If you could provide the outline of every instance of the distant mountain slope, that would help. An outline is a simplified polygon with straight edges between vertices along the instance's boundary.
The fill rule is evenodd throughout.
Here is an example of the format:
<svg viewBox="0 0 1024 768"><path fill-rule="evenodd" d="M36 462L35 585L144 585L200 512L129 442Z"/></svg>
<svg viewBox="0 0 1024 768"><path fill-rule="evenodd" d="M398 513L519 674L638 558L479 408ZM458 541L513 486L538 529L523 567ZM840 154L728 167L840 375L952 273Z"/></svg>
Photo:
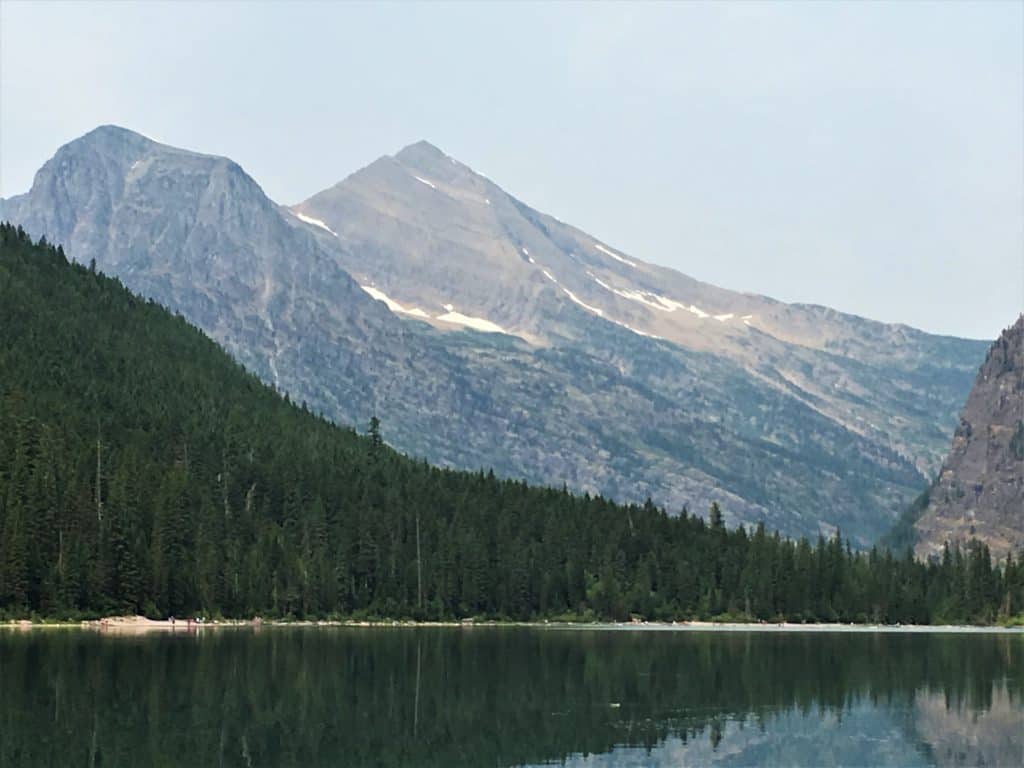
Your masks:
<svg viewBox="0 0 1024 768"><path fill-rule="evenodd" d="M649 496L669 507L702 510L718 500L731 523L763 521L789 535L841 529L862 545L884 532L936 462L984 345L866 321L816 307L797 307L717 289L628 257L562 223L531 210L464 166L423 143L380 161L292 211L276 206L234 162L160 145L124 129L106 125L61 148L39 171L29 193L0 202L0 216L63 245L73 259L98 266L193 321L262 378L342 423L364 423L378 413L390 444L445 466L492 467L502 474L638 502ZM659 296L700 310L673 308L649 293Z"/></svg>
<svg viewBox="0 0 1024 768"><path fill-rule="evenodd" d="M664 339L690 350L711 352L738 364L761 385L783 392L872 443L896 450L928 475L937 468L957 409L986 343L932 336L904 326L881 324L818 306L785 304L766 297L722 289L644 261L520 202L493 182L423 141L379 160L291 209L298 215L317 224L316 231L325 241L338 240L343 267L375 296L385 298L406 317L430 318L439 327L449 326L450 307L539 344L573 345L616 360L625 357L594 336L595 321L615 324L643 337Z"/></svg>
<svg viewBox="0 0 1024 768"><path fill-rule="evenodd" d="M926 505L914 527L917 536L916 553L920 558L938 554L947 541L962 543L976 537L986 543L994 556L1001 559L1009 552L1024 549L1024 318L1023 314L991 347L968 397L948 456L936 481L929 491Z"/></svg>

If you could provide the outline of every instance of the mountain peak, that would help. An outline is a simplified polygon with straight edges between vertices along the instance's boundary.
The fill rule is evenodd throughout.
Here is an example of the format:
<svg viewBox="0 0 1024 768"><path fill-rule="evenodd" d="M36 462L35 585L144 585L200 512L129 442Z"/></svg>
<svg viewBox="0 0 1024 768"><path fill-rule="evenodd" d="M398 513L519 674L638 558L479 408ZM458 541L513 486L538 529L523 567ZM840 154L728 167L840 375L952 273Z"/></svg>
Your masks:
<svg viewBox="0 0 1024 768"><path fill-rule="evenodd" d="M452 159L440 149L426 140L420 140L403 148L393 157L402 164L417 167L434 164L443 161L448 161Z"/></svg>
<svg viewBox="0 0 1024 768"><path fill-rule="evenodd" d="M108 152L135 152L155 146L156 142L141 134L126 128L111 124L106 124L97 127L64 145L60 150L67 151L81 148L94 149L99 148Z"/></svg>
<svg viewBox="0 0 1024 768"><path fill-rule="evenodd" d="M228 158L191 151L159 142L139 132L114 124L103 124L62 146L52 160L67 153L96 153L123 162L134 162L142 155L158 152L163 155L202 161L221 161L233 166L237 165Z"/></svg>
<svg viewBox="0 0 1024 768"><path fill-rule="evenodd" d="M103 124L84 134L81 138L94 137L102 137L119 138L125 140L147 139L143 134L121 126L113 124Z"/></svg>

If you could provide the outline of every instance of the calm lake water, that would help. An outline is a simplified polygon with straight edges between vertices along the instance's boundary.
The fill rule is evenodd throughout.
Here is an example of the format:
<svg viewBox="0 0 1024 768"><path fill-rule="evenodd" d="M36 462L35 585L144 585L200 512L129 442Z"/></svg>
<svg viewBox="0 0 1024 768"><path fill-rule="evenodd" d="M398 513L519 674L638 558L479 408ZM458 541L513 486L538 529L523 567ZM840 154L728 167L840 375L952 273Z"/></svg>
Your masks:
<svg viewBox="0 0 1024 768"><path fill-rule="evenodd" d="M977 634L678 632L510 628L275 628L206 630L199 634L109 636L83 630L0 631L0 766L710 766L1024 766L1024 636Z"/></svg>

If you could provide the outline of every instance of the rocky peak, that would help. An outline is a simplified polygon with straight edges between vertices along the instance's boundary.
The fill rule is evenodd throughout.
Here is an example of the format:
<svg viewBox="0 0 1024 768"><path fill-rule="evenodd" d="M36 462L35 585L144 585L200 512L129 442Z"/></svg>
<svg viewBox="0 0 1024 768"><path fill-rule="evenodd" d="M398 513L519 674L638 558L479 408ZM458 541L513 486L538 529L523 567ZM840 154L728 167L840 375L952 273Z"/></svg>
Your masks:
<svg viewBox="0 0 1024 768"><path fill-rule="evenodd" d="M427 141L421 140L405 147L396 154L395 158L404 165L415 166L419 164L430 164L442 161L450 161L449 157L439 148Z"/></svg>
<svg viewBox="0 0 1024 768"><path fill-rule="evenodd" d="M154 146L159 146L156 142L137 132L115 125L102 125L61 147L57 152L57 156L72 154L84 151L101 152L114 156L147 151Z"/></svg>

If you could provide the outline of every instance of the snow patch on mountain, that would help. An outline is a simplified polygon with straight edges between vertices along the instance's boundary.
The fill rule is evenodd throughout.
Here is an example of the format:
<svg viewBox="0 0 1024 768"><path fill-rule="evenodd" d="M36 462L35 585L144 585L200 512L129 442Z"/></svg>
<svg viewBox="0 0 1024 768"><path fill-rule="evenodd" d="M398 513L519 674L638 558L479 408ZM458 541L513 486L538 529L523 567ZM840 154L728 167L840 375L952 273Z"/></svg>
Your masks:
<svg viewBox="0 0 1024 768"><path fill-rule="evenodd" d="M709 313L693 304L688 305L649 291L631 290L618 289L601 280L595 276L591 275L592 279L601 287L623 298L643 304L659 311L672 312L679 310L687 311L701 319L712 317ZM735 316L731 313L713 316L717 320L724 322Z"/></svg>
<svg viewBox="0 0 1024 768"><path fill-rule="evenodd" d="M659 340L663 340L663 337L641 331L623 322L608 318L611 322L624 328L639 336Z"/></svg>
<svg viewBox="0 0 1024 768"><path fill-rule="evenodd" d="M563 288L563 290L568 297L574 302L589 311L599 316L603 317L604 313L602 309L589 305L580 299L571 291L567 288Z"/></svg>
<svg viewBox="0 0 1024 768"><path fill-rule="evenodd" d="M326 223L319 219L309 216L297 211L291 212L300 220L306 223L320 228L328 232L335 237L339 236Z"/></svg>
<svg viewBox="0 0 1024 768"><path fill-rule="evenodd" d="M430 315L423 310L415 307L407 308L398 302L392 299L378 289L367 285L361 285L362 290L376 300L384 302L391 312L405 314L426 319L429 319Z"/></svg>
<svg viewBox="0 0 1024 768"><path fill-rule="evenodd" d="M598 243L595 243L595 248L601 252L624 264L635 268L637 264L615 253Z"/></svg>
<svg viewBox="0 0 1024 768"><path fill-rule="evenodd" d="M697 316L702 319L709 317L709 314L692 304L688 307L685 307L686 310Z"/></svg>
<svg viewBox="0 0 1024 768"><path fill-rule="evenodd" d="M499 325L483 318L468 316L454 310L453 305L447 304L444 309L448 310L445 314L437 316L436 320L466 327L483 332L492 333L501 333L508 334L509 332Z"/></svg>
<svg viewBox="0 0 1024 768"><path fill-rule="evenodd" d="M414 175L414 178L418 181L428 186L433 189L437 189L436 185L430 181L424 178Z"/></svg>
<svg viewBox="0 0 1024 768"><path fill-rule="evenodd" d="M626 327L634 333L643 337L659 340L663 340L663 337L658 336L654 334L649 334L634 328L630 326L626 325Z"/></svg>
<svg viewBox="0 0 1024 768"><path fill-rule="evenodd" d="M616 294L630 300L641 303L658 310L668 312L674 311L677 307L671 305L675 303L668 300L664 300L658 295L642 291L613 289Z"/></svg>

